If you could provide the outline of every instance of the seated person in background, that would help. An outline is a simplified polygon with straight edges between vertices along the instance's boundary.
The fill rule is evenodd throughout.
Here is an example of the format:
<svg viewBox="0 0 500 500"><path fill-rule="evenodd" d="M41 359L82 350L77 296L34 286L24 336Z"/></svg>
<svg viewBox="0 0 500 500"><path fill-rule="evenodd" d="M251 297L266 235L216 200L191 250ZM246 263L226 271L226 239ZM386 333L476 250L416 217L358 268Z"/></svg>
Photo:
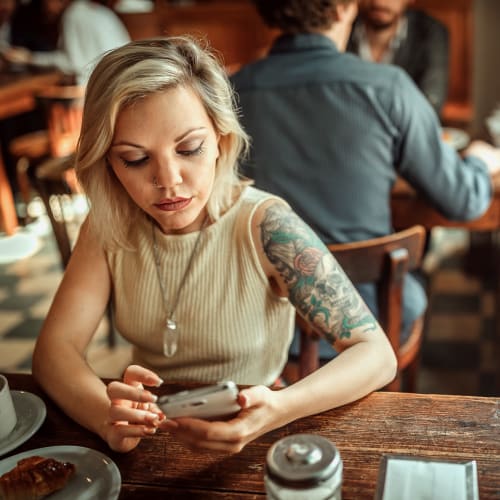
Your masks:
<svg viewBox="0 0 500 500"><path fill-rule="evenodd" d="M61 17L70 0L32 0L28 3L20 4L14 15L12 22L12 46L23 47L31 51L40 52L53 51L57 49L57 45L60 34L60 29Z"/></svg>
<svg viewBox="0 0 500 500"><path fill-rule="evenodd" d="M4 54L7 59L14 62L28 63L40 66L55 66L66 73L75 75L78 84L85 84L92 67L104 52L122 45L130 41L130 37L124 25L115 13L102 2L89 0L71 0L62 15L61 26L61 35L59 39L57 50L48 52L32 52L24 48L14 47Z"/></svg>
<svg viewBox="0 0 500 500"><path fill-rule="evenodd" d="M10 26L10 41L8 46L22 46L33 51L53 51L57 49L57 41L60 30L60 20L63 10L70 0L33 0L29 3L19 3L12 16ZM16 163L18 159L12 156L9 149L10 144L15 138L25 134L46 128L46 117L44 111L38 108L27 112L0 120L0 142L7 175L12 190L15 196L19 190L16 169ZM14 63L18 62L10 57L11 51L17 52L17 48L2 51L6 59L10 59ZM20 210L19 216L24 216L24 210ZM19 68L15 63L11 69ZM5 0L0 0L0 6ZM7 68L10 65L5 61Z"/></svg>
<svg viewBox="0 0 500 500"><path fill-rule="evenodd" d="M447 28L440 22L422 11L408 8L415 0L359 0L359 13L346 49L357 54L364 60L397 65L405 69L439 115L446 99L448 88L448 74L449 44Z"/></svg>
<svg viewBox="0 0 500 500"><path fill-rule="evenodd" d="M254 180L257 187L283 197L306 223L317 233L324 243L341 243L364 240L393 233L390 206L391 189L398 176L403 177L445 216L454 220L467 220L477 218L488 208L492 195L490 172L500 169L500 152L485 143L474 142L464 153L463 159L448 145L441 140L440 123L429 103L404 71L395 66L370 63L344 51L356 11L355 0L255 0L257 7L264 21L271 27L280 29L284 34L276 39L267 57L245 67L231 77L239 99L242 125L251 137L251 153L243 172ZM413 322L426 310L425 291L419 282L410 275L404 285L404 336L410 333ZM364 283L357 288L372 311L377 314L375 287ZM323 358L335 355L326 343L320 342L320 351ZM292 353L298 352L294 342Z"/></svg>
<svg viewBox="0 0 500 500"><path fill-rule="evenodd" d="M129 451L158 428L170 431L192 446L236 453L254 438L296 419L345 404L387 384L395 376L396 360L387 338L345 274L313 231L278 197L256 189L237 176L237 163L249 140L238 122L232 90L222 65L188 38L161 38L130 43L103 56L88 81L81 134L75 164L78 178L90 201L90 211L36 345L33 358L33 373L39 383L68 415L103 438L116 451ZM241 391L238 401L242 408L237 417L226 422L210 422L194 419L169 420L156 408L154 395L142 387L161 385L161 377L170 381L194 381L206 383L229 379L253 386ZM295 308L342 352L334 360L298 383L276 392L269 389L284 368L293 331ZM126 369L122 380L106 386L87 365L84 355L111 298L117 330L134 345L133 364Z"/></svg>

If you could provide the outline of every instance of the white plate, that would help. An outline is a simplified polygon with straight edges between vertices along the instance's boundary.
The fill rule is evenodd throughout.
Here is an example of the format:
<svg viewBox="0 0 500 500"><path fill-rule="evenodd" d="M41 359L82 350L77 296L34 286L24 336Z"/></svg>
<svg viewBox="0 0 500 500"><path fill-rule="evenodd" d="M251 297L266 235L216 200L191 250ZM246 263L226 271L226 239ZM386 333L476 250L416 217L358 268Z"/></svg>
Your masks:
<svg viewBox="0 0 500 500"><path fill-rule="evenodd" d="M0 461L0 476L14 468L19 460L35 455L73 463L76 468L75 473L69 480L64 488L50 495L50 500L65 500L69 499L80 500L112 500L117 499L121 488L121 476L118 468L112 460L100 452L89 448L76 446L53 446L26 451Z"/></svg>
<svg viewBox="0 0 500 500"><path fill-rule="evenodd" d="M16 425L10 434L5 438L0 440L0 456L1 456L21 445L31 437L41 426L46 416L46 406L42 399L35 395L29 392L12 390L11 394L17 417L17 421Z"/></svg>
<svg viewBox="0 0 500 500"><path fill-rule="evenodd" d="M457 150L463 149L470 143L470 138L468 134L464 131L459 129L448 127L444 127L442 130L442 138L445 142L449 144Z"/></svg>

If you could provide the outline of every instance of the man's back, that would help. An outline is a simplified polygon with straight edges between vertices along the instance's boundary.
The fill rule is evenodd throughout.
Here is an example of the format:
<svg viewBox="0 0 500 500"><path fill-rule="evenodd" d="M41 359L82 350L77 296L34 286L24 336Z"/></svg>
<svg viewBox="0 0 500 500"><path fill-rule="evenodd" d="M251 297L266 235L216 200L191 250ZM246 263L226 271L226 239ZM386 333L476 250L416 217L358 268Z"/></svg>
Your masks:
<svg viewBox="0 0 500 500"><path fill-rule="evenodd" d="M448 217L458 219L474 218L486 210L490 199L489 176L481 161L469 157L463 164L453 150L440 141L438 119L426 100L402 70L390 66L367 63L352 55L341 53L326 36L311 34L282 37L275 45L269 57L245 68L232 78L239 97L243 124L252 139L252 155L244 170L247 175L255 179L257 187L277 193L289 201L292 206L318 233L325 242L344 242L371 238L392 232L389 198L393 182L399 174L420 190Z"/></svg>

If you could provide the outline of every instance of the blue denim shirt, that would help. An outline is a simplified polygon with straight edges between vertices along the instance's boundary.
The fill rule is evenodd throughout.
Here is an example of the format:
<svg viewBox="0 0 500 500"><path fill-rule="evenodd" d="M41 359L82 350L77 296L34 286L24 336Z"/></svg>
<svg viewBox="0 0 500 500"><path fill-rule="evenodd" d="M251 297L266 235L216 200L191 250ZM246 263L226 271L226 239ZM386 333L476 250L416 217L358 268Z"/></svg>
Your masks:
<svg viewBox="0 0 500 500"><path fill-rule="evenodd" d="M242 123L252 139L251 156L243 166L243 173L254 179L257 187L278 194L288 201L293 208L317 233L325 243L357 241L393 233L389 200L393 184L398 175L404 178L446 217L455 220L468 220L478 217L488 208L492 194L490 178L484 163L476 157L461 158L452 148L441 140L440 123L434 110L407 74L396 66L366 62L352 54L340 52L331 40L319 34L283 35L277 39L267 57L243 68L231 78L238 96ZM425 310L426 300L424 291L418 282L410 277L406 281L404 294L405 324L411 322ZM368 304L376 313L375 294L366 290L360 291Z"/></svg>

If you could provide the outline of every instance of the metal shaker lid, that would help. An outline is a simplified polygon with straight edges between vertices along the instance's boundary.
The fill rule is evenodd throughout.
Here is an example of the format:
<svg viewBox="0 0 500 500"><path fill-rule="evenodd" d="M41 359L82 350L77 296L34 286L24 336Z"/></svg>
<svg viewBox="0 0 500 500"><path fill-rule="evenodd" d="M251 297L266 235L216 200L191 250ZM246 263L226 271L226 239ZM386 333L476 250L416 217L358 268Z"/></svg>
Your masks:
<svg viewBox="0 0 500 500"><path fill-rule="evenodd" d="M342 465L340 455L334 444L322 436L311 434L295 434L284 438L273 444L267 453L267 473L273 480L286 486L291 486L299 488L304 488L313 486L332 477L338 471L342 471Z"/></svg>

